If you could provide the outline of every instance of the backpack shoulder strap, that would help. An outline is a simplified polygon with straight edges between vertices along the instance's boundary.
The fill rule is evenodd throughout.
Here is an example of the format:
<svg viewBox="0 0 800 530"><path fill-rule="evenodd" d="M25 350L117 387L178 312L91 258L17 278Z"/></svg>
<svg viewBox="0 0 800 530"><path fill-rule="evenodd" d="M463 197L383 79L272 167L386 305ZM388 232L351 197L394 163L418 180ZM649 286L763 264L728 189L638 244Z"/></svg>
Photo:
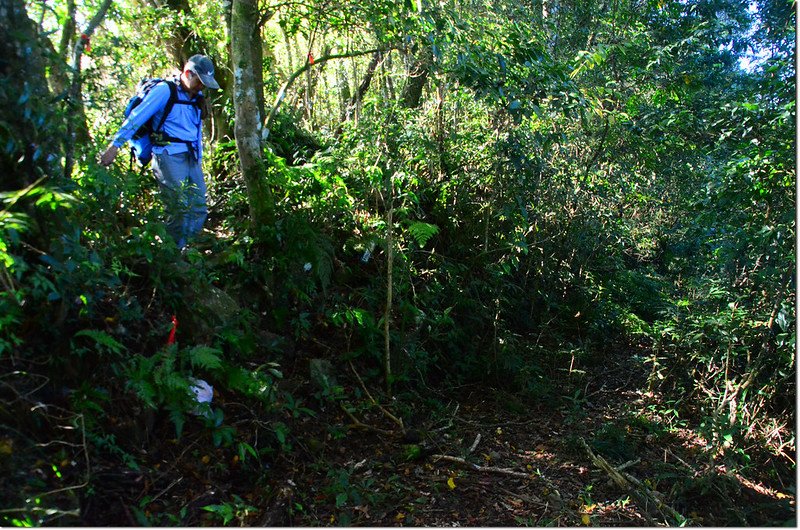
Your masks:
<svg viewBox="0 0 800 530"><path fill-rule="evenodd" d="M164 108L163 113L156 127L153 128L153 132L157 132L161 130L166 119L178 99L177 92L177 88L176 84L172 81L168 80L162 80L162 82L166 83L169 88L170 92L169 98Z"/></svg>
<svg viewBox="0 0 800 530"><path fill-rule="evenodd" d="M193 98L187 101L182 100L178 100L174 103L190 106L193 106L198 109L203 110L205 98L203 94L198 94Z"/></svg>

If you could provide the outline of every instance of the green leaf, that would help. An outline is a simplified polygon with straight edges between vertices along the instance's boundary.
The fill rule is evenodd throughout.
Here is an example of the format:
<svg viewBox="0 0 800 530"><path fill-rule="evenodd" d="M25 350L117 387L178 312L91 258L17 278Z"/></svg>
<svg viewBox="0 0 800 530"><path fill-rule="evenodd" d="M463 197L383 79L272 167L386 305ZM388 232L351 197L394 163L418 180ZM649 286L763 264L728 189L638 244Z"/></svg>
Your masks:
<svg viewBox="0 0 800 530"><path fill-rule="evenodd" d="M185 423L185 417L182 411L181 411L176 408L171 408L169 411L169 416L171 420L175 426L176 434L176 438L180 439L182 435L182 431Z"/></svg>
<svg viewBox="0 0 800 530"><path fill-rule="evenodd" d="M341 508L346 502L348 497L347 493L341 492L336 495L336 506L337 508Z"/></svg>
<svg viewBox="0 0 800 530"><path fill-rule="evenodd" d="M224 504L220 505L211 505L203 506L202 509L210 512L220 517L223 521L223 525L227 525L234 518L233 507L228 504Z"/></svg>
<svg viewBox="0 0 800 530"><path fill-rule="evenodd" d="M289 431L288 427L282 422L278 422L274 424L274 429L275 435L279 443L283 446L286 442L286 436Z"/></svg>
<svg viewBox="0 0 800 530"><path fill-rule="evenodd" d="M206 369L216 369L221 367L222 362L219 356L222 352L215 348L200 345L193 348L188 352L189 358L193 367L198 367Z"/></svg>

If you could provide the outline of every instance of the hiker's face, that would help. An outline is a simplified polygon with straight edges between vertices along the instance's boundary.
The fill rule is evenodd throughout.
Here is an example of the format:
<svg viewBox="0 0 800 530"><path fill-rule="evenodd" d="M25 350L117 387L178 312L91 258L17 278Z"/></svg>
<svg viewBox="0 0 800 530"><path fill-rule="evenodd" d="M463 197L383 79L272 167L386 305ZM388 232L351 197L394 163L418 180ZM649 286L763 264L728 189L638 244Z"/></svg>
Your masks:
<svg viewBox="0 0 800 530"><path fill-rule="evenodd" d="M187 69L188 70L184 70L184 81L186 90L193 94L197 93L202 89L203 85L199 77L191 71Z"/></svg>

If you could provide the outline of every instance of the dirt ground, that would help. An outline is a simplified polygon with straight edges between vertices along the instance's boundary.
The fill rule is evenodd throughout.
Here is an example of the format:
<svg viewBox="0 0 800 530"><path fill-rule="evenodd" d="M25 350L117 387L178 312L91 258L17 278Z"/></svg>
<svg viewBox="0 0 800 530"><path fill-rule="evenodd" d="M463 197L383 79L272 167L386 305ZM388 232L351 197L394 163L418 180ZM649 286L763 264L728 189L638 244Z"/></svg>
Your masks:
<svg viewBox="0 0 800 530"><path fill-rule="evenodd" d="M226 412L226 418L253 448L275 447L258 458L241 446L215 447L204 430L189 424L179 442L169 421L157 422L138 456L145 464L137 470L94 464L92 494L83 497L82 513L84 525L249 526L725 526L757 526L794 525L794 469L788 455L774 455L764 448L752 448L748 456L754 465L730 467L730 456L709 454L706 441L679 425L668 426L658 407L658 396L644 392L646 374L632 361L621 357L587 378L580 399L526 403L507 393L468 386L417 397L413 410L424 411L400 427L389 407L374 406L363 392L359 402L323 400L300 368L285 380L298 406L277 419L287 428L281 444L274 443L275 418L260 420L258 412L218 394L216 400ZM364 388L351 372L339 374L348 396ZM600 469L600 457L615 470ZM623 481L612 480L615 472Z"/></svg>

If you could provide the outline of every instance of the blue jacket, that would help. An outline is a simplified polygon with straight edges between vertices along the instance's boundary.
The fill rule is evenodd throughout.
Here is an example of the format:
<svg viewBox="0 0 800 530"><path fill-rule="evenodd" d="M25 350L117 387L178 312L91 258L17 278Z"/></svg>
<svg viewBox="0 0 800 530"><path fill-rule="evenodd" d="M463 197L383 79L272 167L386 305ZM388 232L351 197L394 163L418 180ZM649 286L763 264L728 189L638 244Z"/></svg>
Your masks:
<svg viewBox="0 0 800 530"><path fill-rule="evenodd" d="M119 148L131 139L136 131L151 118L155 117L155 123L159 122L170 95L170 90L166 83L160 83L149 92L138 106L133 109L121 126L112 143ZM198 161L202 156L202 123L200 109L195 106L175 104L164 122L161 132L173 137L192 142ZM153 146L153 153L157 155L162 153L175 154L186 152L189 148L186 144L179 142L173 142L166 146ZM178 79L176 79L178 101L193 101L189 94L183 89Z"/></svg>

